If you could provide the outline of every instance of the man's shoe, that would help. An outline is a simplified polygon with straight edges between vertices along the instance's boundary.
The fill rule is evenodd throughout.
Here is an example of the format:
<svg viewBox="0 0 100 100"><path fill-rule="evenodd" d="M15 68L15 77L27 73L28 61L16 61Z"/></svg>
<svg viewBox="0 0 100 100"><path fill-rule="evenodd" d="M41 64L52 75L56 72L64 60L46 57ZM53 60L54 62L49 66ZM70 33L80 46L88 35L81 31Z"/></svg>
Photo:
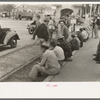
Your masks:
<svg viewBox="0 0 100 100"><path fill-rule="evenodd" d="M93 54L93 56L96 56L96 54Z"/></svg>
<svg viewBox="0 0 100 100"><path fill-rule="evenodd" d="M92 59L95 61L97 61L97 59L95 58Z"/></svg>
<svg viewBox="0 0 100 100"><path fill-rule="evenodd" d="M100 64L100 61L96 61L97 64Z"/></svg>
<svg viewBox="0 0 100 100"><path fill-rule="evenodd" d="M92 59L95 61L100 61L98 59L94 58Z"/></svg>

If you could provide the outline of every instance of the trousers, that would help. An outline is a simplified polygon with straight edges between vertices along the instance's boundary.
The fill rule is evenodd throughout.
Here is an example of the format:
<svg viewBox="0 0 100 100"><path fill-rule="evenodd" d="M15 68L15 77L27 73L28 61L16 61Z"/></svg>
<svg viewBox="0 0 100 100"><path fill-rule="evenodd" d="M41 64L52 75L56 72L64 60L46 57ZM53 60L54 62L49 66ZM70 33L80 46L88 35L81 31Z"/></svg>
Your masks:
<svg viewBox="0 0 100 100"><path fill-rule="evenodd" d="M60 69L56 68L53 68L47 69L43 66L39 66L38 64L34 66L33 67L30 73L29 72L29 77L33 79L31 80L36 80L36 78L39 72L41 72L47 75L55 75L60 73Z"/></svg>

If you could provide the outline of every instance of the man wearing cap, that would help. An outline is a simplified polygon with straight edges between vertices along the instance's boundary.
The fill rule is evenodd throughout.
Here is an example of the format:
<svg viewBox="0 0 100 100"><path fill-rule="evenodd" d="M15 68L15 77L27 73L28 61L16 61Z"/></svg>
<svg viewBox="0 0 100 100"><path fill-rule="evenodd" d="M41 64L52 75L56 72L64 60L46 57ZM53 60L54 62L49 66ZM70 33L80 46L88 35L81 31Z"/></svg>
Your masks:
<svg viewBox="0 0 100 100"><path fill-rule="evenodd" d="M64 36L65 40L67 40L69 35L69 30L67 26L65 25L65 21L64 20L60 20L59 22L61 27L61 35Z"/></svg>
<svg viewBox="0 0 100 100"><path fill-rule="evenodd" d="M48 41L49 37L49 33L48 28L49 19L47 18L45 18L44 21L44 23L40 24L36 30L33 35L33 39L35 39L36 34L40 42L41 43L45 41Z"/></svg>
<svg viewBox="0 0 100 100"><path fill-rule="evenodd" d="M29 75L30 79L31 77L33 81L35 81L39 71L40 72L41 72L48 75L55 75L59 73L60 71L60 64L59 64L56 56L53 50L47 49L49 48L49 44L45 42L41 45L41 48L43 52L42 58L41 62L35 65L32 69Z"/></svg>

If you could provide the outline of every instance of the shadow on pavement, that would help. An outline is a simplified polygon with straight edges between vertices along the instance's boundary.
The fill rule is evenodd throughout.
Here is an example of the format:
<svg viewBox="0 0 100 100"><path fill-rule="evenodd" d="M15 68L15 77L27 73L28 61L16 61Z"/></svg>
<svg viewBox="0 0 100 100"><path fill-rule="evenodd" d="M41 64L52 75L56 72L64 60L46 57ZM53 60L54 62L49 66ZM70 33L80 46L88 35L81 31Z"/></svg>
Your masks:
<svg viewBox="0 0 100 100"><path fill-rule="evenodd" d="M11 47L7 46L0 46L0 52L10 49L13 49Z"/></svg>

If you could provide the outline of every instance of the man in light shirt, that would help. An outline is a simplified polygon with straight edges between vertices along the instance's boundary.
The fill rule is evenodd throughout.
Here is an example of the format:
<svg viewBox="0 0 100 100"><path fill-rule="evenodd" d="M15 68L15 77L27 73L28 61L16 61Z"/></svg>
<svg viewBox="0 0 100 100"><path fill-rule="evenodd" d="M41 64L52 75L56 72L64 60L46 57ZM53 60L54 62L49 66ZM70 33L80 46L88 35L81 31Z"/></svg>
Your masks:
<svg viewBox="0 0 100 100"><path fill-rule="evenodd" d="M63 49L59 46L57 46L57 41L56 40L52 40L50 43L50 49L52 49L55 53L60 64L62 65L62 62L65 58Z"/></svg>
<svg viewBox="0 0 100 100"><path fill-rule="evenodd" d="M83 40L85 43L88 38L88 35L86 31L85 32L85 28L84 27L82 32Z"/></svg>
<svg viewBox="0 0 100 100"><path fill-rule="evenodd" d="M39 72L41 73L41 72L47 75L55 75L60 73L60 64L59 64L56 56L53 50L47 49L49 48L49 44L45 42L41 45L41 48L43 52L42 58L41 62L33 66L33 67L29 75L30 78L34 81L36 81L36 78Z"/></svg>

